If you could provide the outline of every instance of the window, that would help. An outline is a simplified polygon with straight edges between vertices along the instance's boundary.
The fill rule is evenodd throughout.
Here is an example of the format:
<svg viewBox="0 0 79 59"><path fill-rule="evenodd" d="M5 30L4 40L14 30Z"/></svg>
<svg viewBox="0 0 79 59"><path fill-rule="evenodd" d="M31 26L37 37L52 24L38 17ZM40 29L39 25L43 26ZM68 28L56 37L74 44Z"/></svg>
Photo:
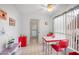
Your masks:
<svg viewBox="0 0 79 59"><path fill-rule="evenodd" d="M54 18L54 31L57 36L64 37L68 39L69 39L69 47L77 51L79 51L79 7L76 8L66 12L59 16Z"/></svg>

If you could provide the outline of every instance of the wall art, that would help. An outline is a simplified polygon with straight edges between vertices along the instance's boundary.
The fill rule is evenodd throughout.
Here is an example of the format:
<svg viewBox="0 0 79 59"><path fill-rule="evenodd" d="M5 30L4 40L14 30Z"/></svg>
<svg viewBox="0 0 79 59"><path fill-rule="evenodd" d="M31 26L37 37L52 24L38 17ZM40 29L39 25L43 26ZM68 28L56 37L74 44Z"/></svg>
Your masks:
<svg viewBox="0 0 79 59"><path fill-rule="evenodd" d="M15 19L9 17L9 26L15 26L16 22Z"/></svg>
<svg viewBox="0 0 79 59"><path fill-rule="evenodd" d="M7 13L5 11L1 10L0 11L0 19L2 20L6 20L7 18Z"/></svg>

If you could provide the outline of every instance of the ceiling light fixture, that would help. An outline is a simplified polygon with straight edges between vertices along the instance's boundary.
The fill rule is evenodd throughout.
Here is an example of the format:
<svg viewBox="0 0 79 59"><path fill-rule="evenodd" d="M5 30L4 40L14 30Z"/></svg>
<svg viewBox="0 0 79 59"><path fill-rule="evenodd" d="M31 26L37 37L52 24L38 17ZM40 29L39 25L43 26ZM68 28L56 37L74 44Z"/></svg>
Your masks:
<svg viewBox="0 0 79 59"><path fill-rule="evenodd" d="M48 12L52 12L54 7L53 8L53 4L48 4L47 9L48 7Z"/></svg>

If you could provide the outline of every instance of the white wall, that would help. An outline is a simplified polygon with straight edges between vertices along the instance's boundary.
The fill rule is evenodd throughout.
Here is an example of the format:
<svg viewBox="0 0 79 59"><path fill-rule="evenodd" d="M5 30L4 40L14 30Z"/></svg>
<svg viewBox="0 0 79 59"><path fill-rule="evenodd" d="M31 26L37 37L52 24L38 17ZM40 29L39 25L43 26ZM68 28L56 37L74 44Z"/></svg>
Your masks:
<svg viewBox="0 0 79 59"><path fill-rule="evenodd" d="M5 10L3 11L7 12L8 17L7 20L3 21L3 25L5 29L5 34L4 35L0 35L0 51L1 51L5 43L10 39L15 38L16 40L14 41L17 41L17 38L19 33L17 32L20 32L19 28L20 30L19 24L20 16L18 12L14 6L15 5L0 5L0 9ZM16 26L9 26L9 22L8 18L10 17L16 20ZM1 19L0 21L1 23ZM1 25L0 24L0 26L1 26Z"/></svg>
<svg viewBox="0 0 79 59"><path fill-rule="evenodd" d="M39 33L40 31L39 36L39 42L42 42L42 37L47 35L47 34L53 30L51 30L52 28L51 22L52 23L49 17L39 17L42 18L38 21L40 21L39 24ZM45 25L45 23L46 21L48 25Z"/></svg>
<svg viewBox="0 0 79 59"><path fill-rule="evenodd" d="M39 14L41 15L37 14L27 14L27 16L26 14L24 18L23 16L23 25L22 34L26 35L28 38L28 45L30 42L29 43L30 37L30 19L35 19L39 20L39 30L38 28L39 34L39 42L41 42L43 36L47 35L48 32L51 31L51 25L50 27L51 24L50 23L51 21L48 16L46 16ZM45 25L45 22L49 23L47 24L49 25Z"/></svg>

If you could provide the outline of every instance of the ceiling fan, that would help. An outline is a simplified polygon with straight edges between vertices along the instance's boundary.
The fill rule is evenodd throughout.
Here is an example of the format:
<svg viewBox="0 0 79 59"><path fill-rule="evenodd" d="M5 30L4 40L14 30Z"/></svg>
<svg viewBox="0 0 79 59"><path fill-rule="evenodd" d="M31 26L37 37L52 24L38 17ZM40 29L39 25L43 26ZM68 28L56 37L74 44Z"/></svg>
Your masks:
<svg viewBox="0 0 79 59"><path fill-rule="evenodd" d="M40 6L46 9L47 9L48 12L52 12L54 10L54 6L56 5L53 4L43 4Z"/></svg>

